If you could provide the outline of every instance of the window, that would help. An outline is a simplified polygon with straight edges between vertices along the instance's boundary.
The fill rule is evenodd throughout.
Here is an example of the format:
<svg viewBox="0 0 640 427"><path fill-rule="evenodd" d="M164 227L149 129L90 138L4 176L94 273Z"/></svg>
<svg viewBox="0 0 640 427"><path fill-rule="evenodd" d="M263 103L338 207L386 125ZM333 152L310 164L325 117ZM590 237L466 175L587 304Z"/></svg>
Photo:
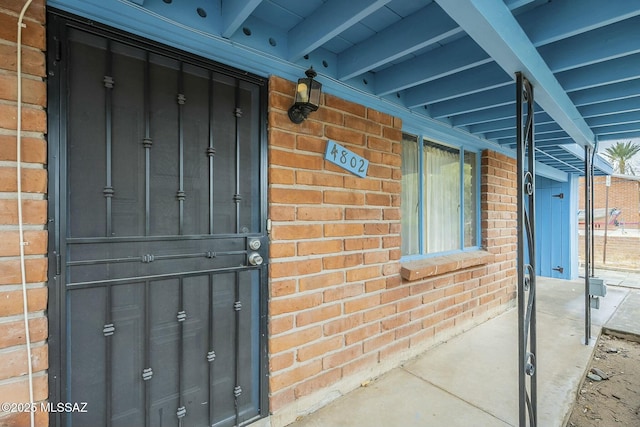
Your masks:
<svg viewBox="0 0 640 427"><path fill-rule="evenodd" d="M476 152L448 146L421 139L414 135L404 134L402 156L402 256L422 255L454 251L478 246L478 156Z"/></svg>

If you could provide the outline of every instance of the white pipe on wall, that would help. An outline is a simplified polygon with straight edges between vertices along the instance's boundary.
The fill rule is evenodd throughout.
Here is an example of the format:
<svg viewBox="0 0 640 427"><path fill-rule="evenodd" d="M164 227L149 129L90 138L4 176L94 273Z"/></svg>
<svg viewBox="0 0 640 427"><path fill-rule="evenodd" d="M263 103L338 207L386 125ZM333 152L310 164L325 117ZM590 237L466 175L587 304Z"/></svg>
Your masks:
<svg viewBox="0 0 640 427"><path fill-rule="evenodd" d="M29 397L29 401L33 408L34 403L33 382L33 370L31 356L31 349L30 334L28 318L28 306L26 282L26 274L24 246L27 244L24 239L22 204L21 159L22 107L22 72L21 61L22 39L23 19L28 8L31 4L33 0L27 0L22 9L18 19L17 40L17 144L17 150L16 154L17 166L17 196L20 258L20 265L22 285L25 335L27 354ZM30 423L31 427L35 427L35 415L33 409L30 413Z"/></svg>

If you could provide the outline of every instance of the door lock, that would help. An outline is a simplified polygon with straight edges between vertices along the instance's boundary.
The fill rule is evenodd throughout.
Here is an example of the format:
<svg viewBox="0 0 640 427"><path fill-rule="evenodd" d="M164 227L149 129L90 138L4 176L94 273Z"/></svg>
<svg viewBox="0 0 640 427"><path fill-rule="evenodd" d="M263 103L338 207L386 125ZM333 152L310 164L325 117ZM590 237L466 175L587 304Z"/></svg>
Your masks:
<svg viewBox="0 0 640 427"><path fill-rule="evenodd" d="M255 253L251 253L248 258L249 264L253 265L254 266L258 266L262 264L263 263L263 259L261 255L259 253L253 252Z"/></svg>
<svg viewBox="0 0 640 427"><path fill-rule="evenodd" d="M250 240L248 245L250 249L255 251L261 248L261 241L258 239L253 239L251 240Z"/></svg>

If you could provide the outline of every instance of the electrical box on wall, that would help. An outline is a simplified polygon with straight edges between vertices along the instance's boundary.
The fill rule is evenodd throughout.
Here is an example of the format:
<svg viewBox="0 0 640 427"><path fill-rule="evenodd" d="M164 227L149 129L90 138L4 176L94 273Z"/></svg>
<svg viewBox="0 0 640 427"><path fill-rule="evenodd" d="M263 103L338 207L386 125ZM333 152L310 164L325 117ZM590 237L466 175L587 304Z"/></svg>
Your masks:
<svg viewBox="0 0 640 427"><path fill-rule="evenodd" d="M603 279L591 277L589 280L589 294L593 296L606 297L607 288L605 283Z"/></svg>

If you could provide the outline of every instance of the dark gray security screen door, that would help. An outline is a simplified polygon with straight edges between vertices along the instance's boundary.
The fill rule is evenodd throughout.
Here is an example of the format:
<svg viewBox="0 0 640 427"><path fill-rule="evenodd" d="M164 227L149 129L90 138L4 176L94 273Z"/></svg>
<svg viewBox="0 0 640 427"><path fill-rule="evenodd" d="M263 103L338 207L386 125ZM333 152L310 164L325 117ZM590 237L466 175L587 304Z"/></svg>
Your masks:
<svg viewBox="0 0 640 427"><path fill-rule="evenodd" d="M51 251L58 261L51 279L53 347L51 384L53 399L64 402L87 402L87 412L53 415L54 426L228 426L245 424L265 414L265 307L266 253L263 127L263 81L142 42L135 43L127 36L92 27L52 14L48 22L54 35L50 55L50 135L54 230Z"/></svg>

